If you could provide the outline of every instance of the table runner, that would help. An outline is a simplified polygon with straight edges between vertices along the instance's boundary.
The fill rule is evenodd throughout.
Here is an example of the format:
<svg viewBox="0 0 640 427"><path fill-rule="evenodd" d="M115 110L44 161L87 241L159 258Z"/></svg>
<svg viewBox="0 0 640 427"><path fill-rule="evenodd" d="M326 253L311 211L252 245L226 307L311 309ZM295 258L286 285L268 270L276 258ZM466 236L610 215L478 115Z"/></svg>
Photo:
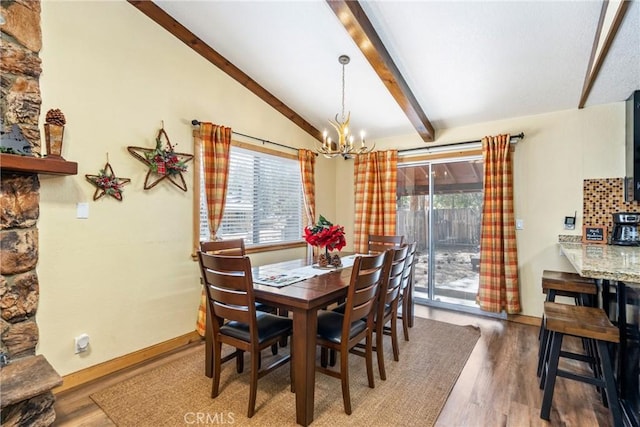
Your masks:
<svg viewBox="0 0 640 427"><path fill-rule="evenodd" d="M307 266L285 271L273 272L254 278L254 283L277 287L287 286L304 280L353 266L356 255L351 255L341 258L342 266L337 268L320 268L316 265Z"/></svg>

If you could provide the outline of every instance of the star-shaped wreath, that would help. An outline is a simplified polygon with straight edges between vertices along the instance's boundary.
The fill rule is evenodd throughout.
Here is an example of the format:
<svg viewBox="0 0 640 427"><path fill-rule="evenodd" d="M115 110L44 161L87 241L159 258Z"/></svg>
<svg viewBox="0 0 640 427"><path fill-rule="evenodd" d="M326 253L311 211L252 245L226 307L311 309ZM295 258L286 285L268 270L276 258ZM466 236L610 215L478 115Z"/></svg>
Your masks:
<svg viewBox="0 0 640 427"><path fill-rule="evenodd" d="M187 171L186 163L192 160L194 156L188 153L181 153L175 152L163 127L158 133L156 140L156 147L152 149L148 148L131 146L127 149L134 157L146 164L149 168L145 179L144 188L146 190L152 188L165 178L182 190L186 192L187 188L183 173ZM164 148L163 145L163 137L164 139Z"/></svg>
<svg viewBox="0 0 640 427"><path fill-rule="evenodd" d="M94 202L95 201L106 195L113 197L119 201L123 200L122 189L123 185L130 182L130 178L120 178L116 176L108 160L103 169L99 171L98 175L94 175L86 174L84 177L96 187L93 197Z"/></svg>

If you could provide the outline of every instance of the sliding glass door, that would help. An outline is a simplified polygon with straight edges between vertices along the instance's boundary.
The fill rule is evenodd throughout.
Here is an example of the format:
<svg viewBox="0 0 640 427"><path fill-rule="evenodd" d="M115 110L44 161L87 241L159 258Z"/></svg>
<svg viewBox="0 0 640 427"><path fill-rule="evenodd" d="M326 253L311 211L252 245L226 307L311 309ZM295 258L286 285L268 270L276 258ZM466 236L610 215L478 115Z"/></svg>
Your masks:
<svg viewBox="0 0 640 427"><path fill-rule="evenodd" d="M480 310L475 302L479 278L480 232L483 192L483 166L481 156L433 161L409 162L400 163L398 169L398 217L397 232L418 243L418 257L415 280L415 301L424 303L475 312Z"/></svg>

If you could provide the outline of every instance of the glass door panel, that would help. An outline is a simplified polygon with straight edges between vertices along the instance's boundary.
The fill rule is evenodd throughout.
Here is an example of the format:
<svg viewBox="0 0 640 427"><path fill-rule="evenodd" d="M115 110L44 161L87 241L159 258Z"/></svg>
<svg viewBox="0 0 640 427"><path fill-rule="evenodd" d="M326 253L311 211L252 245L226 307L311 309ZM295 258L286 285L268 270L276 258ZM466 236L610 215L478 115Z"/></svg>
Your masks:
<svg viewBox="0 0 640 427"><path fill-rule="evenodd" d="M480 220L482 209L482 183L483 171L481 157L435 162L429 162L400 166L398 176L398 233L406 236L409 241L418 241L418 260L416 265L415 288L415 301L473 311L479 310L475 300L478 287L479 271Z"/></svg>

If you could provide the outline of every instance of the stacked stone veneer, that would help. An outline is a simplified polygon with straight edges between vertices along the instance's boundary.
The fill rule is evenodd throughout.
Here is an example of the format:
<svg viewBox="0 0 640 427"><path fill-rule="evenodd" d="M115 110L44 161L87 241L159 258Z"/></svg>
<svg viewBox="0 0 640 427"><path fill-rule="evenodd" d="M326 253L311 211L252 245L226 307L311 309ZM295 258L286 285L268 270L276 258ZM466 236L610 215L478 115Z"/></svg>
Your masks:
<svg viewBox="0 0 640 427"><path fill-rule="evenodd" d="M38 329L36 318L39 295L39 283L36 270L38 254L39 180L36 173L18 174L3 170L0 165L0 351L10 363L0 369L0 424L4 426L48 426L55 420L53 388L61 383L61 379L42 355L36 355L36 346L38 342ZM3 1L0 10L7 23L1 26L0 53L0 72L1 92L0 109L4 131L9 131L14 124L18 125L31 146L34 153L40 153L40 134L38 124L41 100L39 82L41 63L38 53L41 47L40 12L40 2L31 0Z"/></svg>

